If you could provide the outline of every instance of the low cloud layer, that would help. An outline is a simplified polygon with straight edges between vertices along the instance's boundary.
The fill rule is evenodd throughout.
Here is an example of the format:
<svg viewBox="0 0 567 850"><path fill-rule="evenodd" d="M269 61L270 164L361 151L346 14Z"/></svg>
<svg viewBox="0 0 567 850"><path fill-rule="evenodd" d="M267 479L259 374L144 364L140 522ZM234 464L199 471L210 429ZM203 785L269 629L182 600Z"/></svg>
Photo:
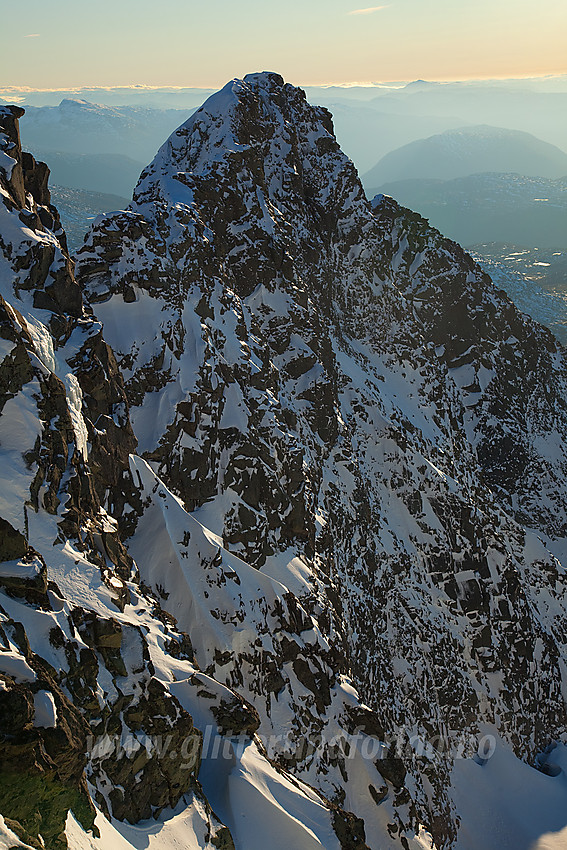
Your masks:
<svg viewBox="0 0 567 850"><path fill-rule="evenodd" d="M348 13L350 15L366 15L371 14L389 7L386 4L377 6L353 10Z"/></svg>

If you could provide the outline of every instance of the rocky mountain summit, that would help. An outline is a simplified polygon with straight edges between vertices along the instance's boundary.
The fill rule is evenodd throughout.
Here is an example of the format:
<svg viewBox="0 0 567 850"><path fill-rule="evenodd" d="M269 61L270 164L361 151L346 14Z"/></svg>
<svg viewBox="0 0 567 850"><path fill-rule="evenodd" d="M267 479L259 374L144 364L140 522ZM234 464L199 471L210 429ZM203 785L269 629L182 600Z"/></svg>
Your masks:
<svg viewBox="0 0 567 850"><path fill-rule="evenodd" d="M169 847L272 848L529 848L543 834L564 828L565 727L567 386L564 353L550 332L519 313L464 251L388 197L367 201L354 166L337 146L330 114L275 74L263 73L229 83L173 134L141 176L129 209L99 217L87 235L74 270L47 191L47 168L19 150L16 107L2 109L1 187L2 401L1 417L0 708L2 719L0 802L7 839L52 847Z"/></svg>

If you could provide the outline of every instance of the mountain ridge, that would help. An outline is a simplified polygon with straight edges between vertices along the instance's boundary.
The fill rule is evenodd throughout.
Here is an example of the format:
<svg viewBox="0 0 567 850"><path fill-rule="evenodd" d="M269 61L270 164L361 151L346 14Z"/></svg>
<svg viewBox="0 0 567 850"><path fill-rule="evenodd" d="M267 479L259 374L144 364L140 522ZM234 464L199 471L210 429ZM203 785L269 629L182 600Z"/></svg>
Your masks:
<svg viewBox="0 0 567 850"><path fill-rule="evenodd" d="M489 410L501 404L498 393L518 390L497 388L515 374L511 350L476 349L484 333L500 340L507 322L513 320L519 347L535 345L549 351L546 374L552 376L556 345L549 334L519 316L506 298L491 293L489 280L458 247L431 231L423 220L391 202L384 203L373 217L351 164L337 151L326 112L308 108L302 97L276 77L259 75L229 85L180 128L141 177L130 212L95 225L78 257L78 274L91 296L121 359L128 364L127 390L135 401L132 415L138 434L147 434L140 448L191 509L218 523L215 530L233 550L265 571L271 569L272 527L280 522L271 513L282 514L281 494L272 508L266 492L278 493L279 466L275 475L269 457L246 449L243 459L229 460L232 436L222 436L222 407L208 401L209 393L235 379L238 414L234 423L238 445L240 428L257 405L248 400L247 384L263 393L266 379L274 397L288 400L297 394L296 381L305 386L305 398L292 403L293 417L299 405L305 408L300 432L309 447L308 465L322 471L309 474L305 486L312 488L292 509L293 516L308 518L310 501L331 496L313 490L317 480L331 474L316 448L319 439L333 457L332 447L341 434L336 410L356 435L354 410L373 410L378 434L391 427L394 445L398 439L405 443L410 428L425 429L429 460L454 480L464 475L466 498L488 500L487 490L475 491L474 479L486 475L503 493L511 487L518 506L528 500L532 484L522 483L522 466L514 462L515 457L528 459L529 453L517 439L526 430L526 420L513 422L521 407L521 390L508 425L503 419L494 431ZM146 385L147 374L156 374L147 356L122 340L128 308L141 317L152 298L163 299L166 293L168 305L177 304L169 318L165 309L163 330L154 337L155 355L160 363L168 363L169 376L159 369L160 385ZM180 321L187 332L186 303L195 303L199 322L190 339L209 339L202 368L217 348L217 377L211 385L204 372L202 389L184 375L183 354L171 334ZM345 385L356 395L354 376L359 368L375 370L380 362L375 386L404 383L396 365L406 356L412 367L417 385L410 380L399 399L377 390L345 408L338 388ZM362 653L353 667L366 682L362 690L366 702L373 703L368 694L368 669L377 638L365 633L363 622L381 622L377 610L352 609L348 616ZM336 580L350 582L358 570L362 587L385 556L381 542L369 542L365 531L368 565L355 567L357 553L330 555L344 564L353 563ZM425 422L419 405L409 399L435 397L436 392L446 398L447 425ZM417 329L411 322L412 311L423 312L426 303L435 302L432 292L446 304L443 314L459 321L438 339L442 319L424 314ZM219 519L207 501L222 503L223 484L216 458L223 454L222 474L240 494L231 510ZM368 486L357 474L355 489L362 501L357 510L369 510L376 528L381 527ZM481 522L469 543L472 575L477 573L484 559ZM328 547L341 546L349 522L360 528L355 512L342 528L319 535ZM227 321L233 311L242 355L226 351ZM297 141L292 128L308 129L317 117L320 123L307 152ZM168 398L169 417L150 433L146 425L155 426L155 417L143 410L162 408L160 397ZM564 514L560 495L548 515L549 529L561 534L557 523ZM346 506L338 494L332 508L320 508L322 516L339 518ZM238 360L247 361L249 347L258 377L245 378ZM192 390L172 413L172 385ZM313 533L307 526L302 558L313 548ZM289 434L291 422L277 414L277 429ZM418 390L420 367L433 385ZM445 368L460 376L443 389ZM239 505L240 497L247 503L250 484L256 493L252 505ZM470 592L482 598L481 585L471 578ZM472 453L482 457L484 473L476 471ZM121 252L116 258L114 234L121 232ZM502 324L488 331L487 322L500 315ZM400 559L417 544L401 544ZM427 298L420 297L418 281L422 278ZM136 261L137 244L144 245L141 261ZM122 298L140 306L120 308ZM562 486L558 480L548 486L550 494ZM451 287L464 303L451 302ZM336 339L328 339L326 326L332 326ZM214 293L219 276L223 282L217 297ZM466 299L471 301L471 319L467 318ZM361 448L370 437L355 437ZM368 660L362 661L363 645L368 646ZM365 471L373 481L383 473ZM240 470L243 463L251 469L244 477ZM313 163L313 141L320 153ZM230 215L220 214L219 199ZM297 352L289 348L291 338L296 340ZM477 350L470 362L463 354ZM433 355L429 346L435 344L440 353ZM557 404L564 393L559 382ZM354 470L362 460L350 460ZM273 383L278 373L284 384ZM533 457L535 469L543 460ZM473 411L479 401L478 420ZM219 479L216 497L213 481ZM268 341L266 351L259 340ZM345 653L350 641L344 637ZM286 451L278 447L276 457ZM493 373L495 381L487 392ZM412 292L411 280L419 291Z"/></svg>
<svg viewBox="0 0 567 850"><path fill-rule="evenodd" d="M204 754L183 804L194 819L194 846L265 847L258 825L267 823L272 847L453 847L465 850L506 845L462 803L468 783L486 810L502 778L518 774L534 791L521 813L504 816L508 847L563 827L560 814L541 815L537 807L544 793L556 800L565 721L561 661L565 642L563 549L567 526L565 488L566 372L563 353L550 333L519 313L464 251L389 198L368 203L354 167L337 146L330 115L274 73L234 80L177 130L142 174L129 209L97 219L77 256L76 279L94 316L75 310L78 327L56 344L84 393L63 392L73 425L64 438L76 465L42 489L26 524L18 517L40 462L31 456L7 519L41 551L76 631L59 619L64 641L92 650L105 696L93 699L93 679L77 703L99 723L149 729L153 715L180 716L192 735L214 723L215 737L231 746L229 767ZM63 306L46 316L42 299L13 288L14 257L51 238L20 230L4 256L3 291L27 317L25 327L73 328ZM131 762L91 757L86 766L97 806L119 820L144 818L119 789ZM175 774L159 799L154 778L164 767L157 755L145 764L138 791L167 836L164 805L182 801ZM73 333L88 326L107 346L96 381L89 351L74 342ZM36 652L38 612L30 600L18 608ZM10 200L9 224L36 214ZM85 492L80 525L71 523L76 498ZM89 587L62 552L77 553ZM65 662L61 686L79 691ZM8 693L27 687L3 676ZM49 533L36 533L50 509ZM134 691L126 706L116 688ZM16 414L5 406L0 425ZM12 386L19 410L26 402ZM104 375L114 375L109 397Z"/></svg>

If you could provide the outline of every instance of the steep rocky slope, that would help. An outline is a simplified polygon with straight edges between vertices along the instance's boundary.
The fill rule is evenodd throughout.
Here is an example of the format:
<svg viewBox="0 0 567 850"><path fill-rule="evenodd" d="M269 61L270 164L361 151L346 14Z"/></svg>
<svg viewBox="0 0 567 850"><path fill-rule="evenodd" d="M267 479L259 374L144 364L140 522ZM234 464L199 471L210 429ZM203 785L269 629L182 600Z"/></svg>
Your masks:
<svg viewBox="0 0 567 850"><path fill-rule="evenodd" d="M19 152L14 109L3 112L2 292L6 313L0 446L3 473L0 613L5 621L0 658L0 707L13 726L0 751L11 778L0 787L0 811L25 840L42 835L51 847L171 847L302 848L520 848L564 827L565 611L565 361L553 335L521 315L462 250L388 198L367 202L354 167L335 143L330 115L273 73L231 82L173 134L142 174L129 211L105 215L94 224L78 256L77 285L46 189L46 169ZM57 809L31 795L23 811L17 783L32 789L65 785Z"/></svg>
<svg viewBox="0 0 567 850"><path fill-rule="evenodd" d="M377 837L395 847L404 828L414 847L428 846L428 838L413 840L417 829L404 798L399 812L390 799L379 811L371 796L384 782L376 766L355 755L362 742L354 740L348 765L345 740L356 716L371 726L377 722L347 680L337 647L323 635L294 593L227 552L214 534L191 517L145 462L133 454L136 448L123 381L114 356L75 279L56 210L50 203L47 167L21 152L17 124L20 108L2 108L1 234L2 404L0 423L0 716L2 720L0 798L2 840L12 847L16 836L35 847L138 847L141 839L156 847L223 848L264 846L268 835L274 847L365 848L365 824L346 808L349 773L363 781L372 810L368 822ZM314 771L328 774L329 799L275 764L272 743L254 706L243 698L242 680L271 681L274 694L281 688L283 654L293 672L294 694L304 713L297 725L309 737L297 759L315 764ZM254 646L231 686L213 675L234 639L235 623L240 625L242 647ZM142 576L132 556L139 547L148 573ZM165 604L174 585L175 599L178 622ZM208 796L230 822L230 830L213 812ZM283 741L291 707L276 727ZM323 699L314 697L314 679L325 684ZM298 733L290 739L288 750L297 749ZM317 744L314 733L323 729L327 736Z"/></svg>
<svg viewBox="0 0 567 850"><path fill-rule="evenodd" d="M173 135L142 174L129 211L105 217L93 227L78 257L78 274L121 364L140 452L182 504L228 551L259 571L254 610L266 596L259 581L276 580L297 594L314 624L311 656L280 640L271 623L250 612L250 598L221 578L222 591L197 602L199 569L186 540L169 547L161 564L148 530L157 528L155 503L139 520L130 548L146 583L168 595L164 604L194 636L197 661L211 674L239 690L258 710L262 730L289 730L294 744L328 726L335 715L340 677L350 673L365 702L377 713L373 732L399 745L377 766L409 806L400 819L426 823L438 845L486 846L493 836L471 845L459 806L459 773L454 760L467 741L469 756L488 729L501 747L529 764L564 733L565 569L552 553L561 554L565 531L565 361L551 334L519 314L464 252L389 199L367 202L354 167L336 145L330 115L272 73L229 84ZM293 771L332 797L346 795L347 807L367 819L371 811L360 788L329 770L328 760L292 757ZM273 637L258 650L258 630L268 627ZM275 755L289 764L288 739ZM381 837L367 828L367 842L379 848ZM318 633L331 640L331 654L325 655ZM183 558L198 569L189 579Z"/></svg>
<svg viewBox="0 0 567 850"><path fill-rule="evenodd" d="M17 121L22 109L2 108L2 230L1 304L2 368L1 465L0 626L0 698L2 722L0 808L14 830L27 841L43 837L47 847L65 846L64 830L69 808L85 827L94 828L95 811L85 782L101 808L134 821L177 803L183 793L198 795L195 778L198 756L183 774L180 759L166 763L154 757L138 758L134 772L118 761L89 755L88 736L171 730L176 737L198 736L189 715L156 678L145 635L159 624L128 589L137 572L119 537L117 521L103 507L112 505L117 518L130 493L122 478L135 444L121 378L113 354L102 337L100 325L85 309L47 186L48 168L20 150ZM182 640L166 620L160 630L173 642ZM132 602L140 610L132 617Z"/></svg>

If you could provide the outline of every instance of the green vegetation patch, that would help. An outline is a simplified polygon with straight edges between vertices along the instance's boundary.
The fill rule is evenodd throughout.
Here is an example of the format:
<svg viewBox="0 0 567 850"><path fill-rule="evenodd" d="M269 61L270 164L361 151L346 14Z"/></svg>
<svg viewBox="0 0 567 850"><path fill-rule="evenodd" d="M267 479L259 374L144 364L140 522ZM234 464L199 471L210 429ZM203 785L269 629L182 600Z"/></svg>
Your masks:
<svg viewBox="0 0 567 850"><path fill-rule="evenodd" d="M42 774L19 773L3 771L0 775L0 811L6 819L10 821L11 827L23 841L40 848L39 834L43 839L46 850L66 850L68 845L64 831L69 809L85 830L90 830L98 836L98 829L94 826L95 811L89 796L85 790Z"/></svg>

